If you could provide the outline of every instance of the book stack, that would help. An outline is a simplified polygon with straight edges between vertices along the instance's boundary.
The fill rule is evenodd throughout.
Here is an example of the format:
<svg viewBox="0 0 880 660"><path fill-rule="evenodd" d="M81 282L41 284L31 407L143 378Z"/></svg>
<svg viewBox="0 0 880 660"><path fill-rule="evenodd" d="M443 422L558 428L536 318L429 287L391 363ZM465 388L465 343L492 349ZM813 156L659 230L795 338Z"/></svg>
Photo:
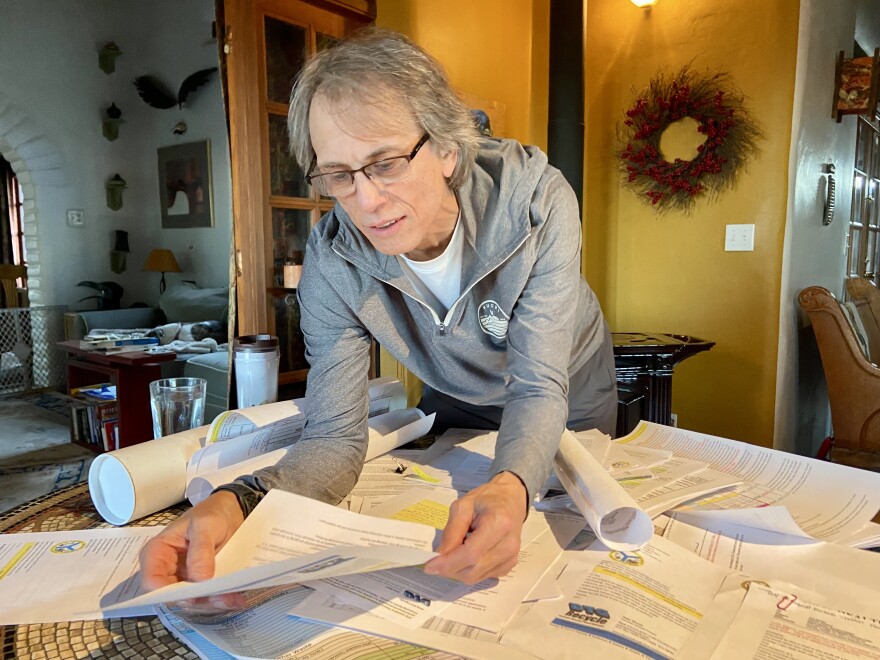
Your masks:
<svg viewBox="0 0 880 660"><path fill-rule="evenodd" d="M144 351L159 344L159 339L156 337L148 337L137 335L112 334L97 336L87 337L80 341L80 348L108 353L115 353L137 351Z"/></svg>
<svg viewBox="0 0 880 660"><path fill-rule="evenodd" d="M71 435L73 442L93 447L103 451L113 451L119 447L118 426L118 406L116 396L116 387L108 383L104 383L70 389L71 415Z"/></svg>

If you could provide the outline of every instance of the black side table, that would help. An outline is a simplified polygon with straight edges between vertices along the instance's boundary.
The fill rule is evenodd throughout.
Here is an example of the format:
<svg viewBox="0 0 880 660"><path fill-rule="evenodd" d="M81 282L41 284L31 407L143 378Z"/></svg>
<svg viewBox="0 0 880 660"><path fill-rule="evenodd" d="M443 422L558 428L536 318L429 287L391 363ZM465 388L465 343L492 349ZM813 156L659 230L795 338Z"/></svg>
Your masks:
<svg viewBox="0 0 880 660"><path fill-rule="evenodd" d="M671 421L672 379L674 368L681 361L700 352L710 350L716 344L693 336L656 333L612 333L616 375L618 383L619 398L617 432L618 437L630 433L640 419L668 425Z"/></svg>

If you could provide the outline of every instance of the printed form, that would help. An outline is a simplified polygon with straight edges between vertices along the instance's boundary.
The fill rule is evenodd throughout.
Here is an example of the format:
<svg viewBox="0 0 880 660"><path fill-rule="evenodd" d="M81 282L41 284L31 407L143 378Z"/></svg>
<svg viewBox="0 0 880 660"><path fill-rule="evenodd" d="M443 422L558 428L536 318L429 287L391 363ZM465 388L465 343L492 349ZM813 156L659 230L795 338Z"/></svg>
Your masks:
<svg viewBox="0 0 880 660"><path fill-rule="evenodd" d="M134 527L51 532L10 534L0 535L0 625L45 623L78 619L104 619L101 609L102 597L106 602L119 603L139 594L138 554L143 545L161 531L162 527ZM146 607L123 612L120 616L150 615L153 609Z"/></svg>
<svg viewBox="0 0 880 660"><path fill-rule="evenodd" d="M369 660L377 658L400 658L408 660L453 660L456 656L405 643L341 629L288 616L286 612L310 593L308 587L277 587L245 593L245 607L237 612L203 616L192 615L175 608L159 607L159 615L166 627L176 632L176 636L194 650L213 660L223 658L322 660Z"/></svg>
<svg viewBox="0 0 880 660"><path fill-rule="evenodd" d="M546 515L533 511L523 526L518 564L506 577L484 581L473 586L426 575L419 569L403 569L347 576L308 584L322 595L306 601L292 611L296 616L313 617L308 604L326 602L326 595L349 605L409 628L423 627L430 618L439 616L445 620L473 626L498 634L515 613L524 598L585 524L582 518L569 515ZM449 506L457 494L449 489L420 489L411 490L387 502L373 513L383 517L431 525L440 530L446 525Z"/></svg>
<svg viewBox="0 0 880 660"><path fill-rule="evenodd" d="M501 643L543 658L581 660L586 657L631 658L643 655L652 658L672 658L684 644L707 610L728 572L699 559L687 551L657 536L639 551L610 550L598 543L586 551L582 560L571 561L558 581L564 592L564 599L537 602L512 623L501 639Z"/></svg>
<svg viewBox="0 0 880 660"><path fill-rule="evenodd" d="M877 614L876 601L859 602L848 599L845 611L811 603L794 593L770 589L754 581L749 587L740 609L712 656L713 660L738 660L745 657L760 660L809 659L826 660L880 659L880 621Z"/></svg>
<svg viewBox="0 0 880 660"><path fill-rule="evenodd" d="M188 598L194 598L270 586L287 585L328 577L422 564L437 555L432 549L438 532L432 528L407 522L374 518L357 514L301 496L275 489L267 494L216 557L214 578L199 583L183 582L161 588L120 605L108 606L105 611L111 613L126 605L152 605Z"/></svg>
<svg viewBox="0 0 880 660"><path fill-rule="evenodd" d="M616 441L625 446L640 446L671 451L675 456L708 463L709 467L740 479L743 484L723 493L712 495L690 506L701 510L759 508L774 504L784 505L804 532L816 539L830 541L844 539L861 530L880 509L880 473L856 469L722 438L641 421L631 434Z"/></svg>
<svg viewBox="0 0 880 660"><path fill-rule="evenodd" d="M666 539L694 553L708 561L759 580L778 579L821 593L827 593L831 587L845 585L849 592L859 598L875 597L880 591L880 554L856 549L833 543L818 542L799 536L788 535L730 522L700 520L699 526L681 521L688 516L673 512L663 534Z"/></svg>

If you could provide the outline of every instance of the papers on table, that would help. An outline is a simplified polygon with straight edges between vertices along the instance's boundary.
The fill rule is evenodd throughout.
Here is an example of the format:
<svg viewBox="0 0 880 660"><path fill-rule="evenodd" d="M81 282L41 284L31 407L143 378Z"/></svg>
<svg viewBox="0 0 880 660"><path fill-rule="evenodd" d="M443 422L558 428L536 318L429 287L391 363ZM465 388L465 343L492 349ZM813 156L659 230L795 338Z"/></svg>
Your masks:
<svg viewBox="0 0 880 660"><path fill-rule="evenodd" d="M0 535L0 625L44 623L77 619L97 619L102 617L101 603L119 603L139 594L138 553L143 545L161 530L157 526L125 529L101 529ZM151 614L151 608L134 608L118 614L128 616Z"/></svg>
<svg viewBox="0 0 880 660"><path fill-rule="evenodd" d="M158 610L160 618L175 636L204 657L214 660L230 658L248 658L273 659L283 657L294 657L298 660L334 660L340 658L367 658L371 657L402 658L409 660L452 660L452 656L426 648L418 648L402 642L362 634L288 616L287 611L312 592L307 587L298 586L267 589L245 593L245 607L237 612L212 616L191 616L177 609L160 606Z"/></svg>
<svg viewBox="0 0 880 660"><path fill-rule="evenodd" d="M541 500L523 525L519 563L508 576L469 587L424 574L419 565L430 558L458 489L486 477L494 452L495 434L459 431L445 435L429 450L396 449L368 463L344 510L272 490L218 555L215 579L197 584L185 583L143 596L136 594L135 549L154 531L111 530L132 545L125 561L96 563L102 569L87 580L91 596L73 601L85 616L118 615L118 608L233 591L243 592L248 607L240 613L198 617L162 608L163 621L206 658L313 658L360 657L374 653L411 658L448 658L450 653L473 658L658 657L778 657L777 648L798 649L794 657L876 657L878 634L870 609L880 588L880 556L841 545L877 538L877 528L860 508L837 501L816 507L822 517L836 511L856 517L836 527L851 529L828 544L805 532L810 522L790 509L792 502L806 512L808 493L796 485L783 486L783 475L806 482L821 477L811 463L781 462L772 454L756 456L736 443L703 457L691 450L699 433L649 429L616 444L599 434L583 434L560 442L568 491L581 498L586 517L603 533L604 516L624 502L655 517L656 534L641 549L611 548L598 541L568 495ZM72 618L68 584L52 576L58 589L20 607L3 567L26 567L17 544L0 557L0 612L18 621ZM870 503L875 494L872 479L845 467L835 487L855 500ZM224 465L222 446L253 461L251 440L227 440L210 449L192 465ZM784 495L759 508L736 508L755 500L741 495L746 489L755 493L756 485ZM694 497L726 500L725 508L692 507ZM400 411L404 423L428 424L420 415ZM736 470L720 459L723 452L737 457ZM609 481L626 499L609 498ZM660 515L686 498L687 506ZM835 500L837 494L827 487L821 496ZM26 535L10 542L35 542ZM98 599L108 609L96 613Z"/></svg>
<svg viewBox="0 0 880 660"><path fill-rule="evenodd" d="M642 421L632 433L618 442L623 445L670 451L677 457L705 462L713 469L741 480L742 484L719 494L691 503L688 508L701 510L760 508L775 504L784 505L802 530L812 538L828 541L841 541L860 531L880 509L880 473L856 469L722 438Z"/></svg>
<svg viewBox="0 0 880 660"><path fill-rule="evenodd" d="M853 658L880 658L880 626L876 617L876 601L854 602L848 598L844 610L827 607L809 602L796 592L787 592L769 588L752 581L739 610L712 656L718 660L738 660L745 657L761 660L774 660L778 658L820 658L824 660L849 660Z"/></svg>
<svg viewBox="0 0 880 660"><path fill-rule="evenodd" d="M846 585L847 590L857 596L880 593L880 554L847 547L834 543L819 542L800 536L793 536L726 522L699 520L700 527L679 520L679 514L672 513L662 536L693 552L704 559L728 569L749 575L760 580L779 579L819 593L827 593L829 586Z"/></svg>
<svg viewBox="0 0 880 660"><path fill-rule="evenodd" d="M271 586L288 585L315 579L421 564L436 555L432 549L437 532L432 528L407 522L370 518L284 491L272 490L261 501L239 529L216 556L214 578L198 583L182 582L164 587L121 604L108 605L106 612L111 613L122 607L149 605Z"/></svg>
<svg viewBox="0 0 880 660"><path fill-rule="evenodd" d="M583 557L570 562L559 580L564 598L535 603L503 634L501 643L546 658L579 660L585 657L618 658L638 657L671 658L684 644L710 605L727 572L696 557L691 553L661 538L656 537L639 551L618 551L594 545Z"/></svg>

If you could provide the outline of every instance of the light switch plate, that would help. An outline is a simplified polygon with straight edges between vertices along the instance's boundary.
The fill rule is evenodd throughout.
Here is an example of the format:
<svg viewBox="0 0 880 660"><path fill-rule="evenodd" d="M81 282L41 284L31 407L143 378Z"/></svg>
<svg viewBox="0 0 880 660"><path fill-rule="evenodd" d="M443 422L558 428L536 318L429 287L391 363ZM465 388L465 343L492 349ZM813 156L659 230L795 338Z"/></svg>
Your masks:
<svg viewBox="0 0 880 660"><path fill-rule="evenodd" d="M754 238L755 224L730 224L726 225L725 246L725 251L754 251Z"/></svg>
<svg viewBox="0 0 880 660"><path fill-rule="evenodd" d="M83 210L77 209L67 209L67 222L69 226L74 227L80 227L84 225L84 214Z"/></svg>

